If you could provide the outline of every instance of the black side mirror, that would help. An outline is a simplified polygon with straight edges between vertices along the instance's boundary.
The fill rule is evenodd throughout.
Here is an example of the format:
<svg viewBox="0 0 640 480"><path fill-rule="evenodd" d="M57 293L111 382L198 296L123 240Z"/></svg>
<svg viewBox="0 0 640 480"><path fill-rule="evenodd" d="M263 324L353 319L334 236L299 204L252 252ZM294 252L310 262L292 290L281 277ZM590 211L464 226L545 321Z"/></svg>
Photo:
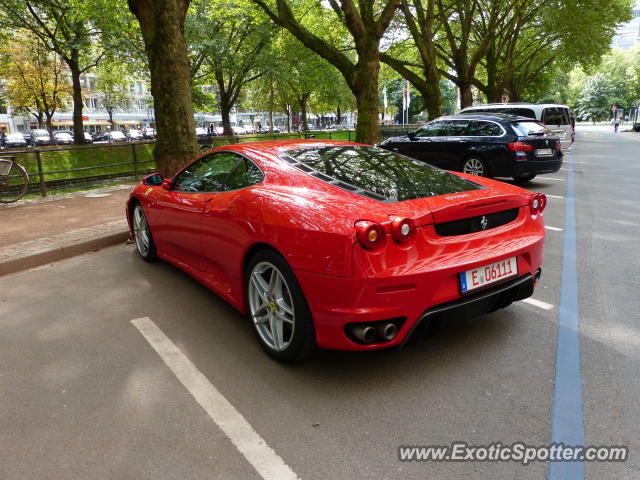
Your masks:
<svg viewBox="0 0 640 480"><path fill-rule="evenodd" d="M163 175L159 173L155 173L146 177L142 180L145 185L154 186L159 186L163 185L164 179Z"/></svg>
<svg viewBox="0 0 640 480"><path fill-rule="evenodd" d="M416 135L415 131L411 131L407 132L407 137L412 140L414 140L416 139Z"/></svg>

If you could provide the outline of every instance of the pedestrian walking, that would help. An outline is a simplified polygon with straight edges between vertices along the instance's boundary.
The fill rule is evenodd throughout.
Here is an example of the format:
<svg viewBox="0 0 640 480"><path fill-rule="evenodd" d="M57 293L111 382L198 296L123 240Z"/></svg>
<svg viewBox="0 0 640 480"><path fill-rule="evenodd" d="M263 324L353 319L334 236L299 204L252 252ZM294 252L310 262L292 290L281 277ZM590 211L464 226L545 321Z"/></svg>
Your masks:
<svg viewBox="0 0 640 480"><path fill-rule="evenodd" d="M617 133L619 128L620 123L620 119L616 116L613 120L614 128L614 132Z"/></svg>

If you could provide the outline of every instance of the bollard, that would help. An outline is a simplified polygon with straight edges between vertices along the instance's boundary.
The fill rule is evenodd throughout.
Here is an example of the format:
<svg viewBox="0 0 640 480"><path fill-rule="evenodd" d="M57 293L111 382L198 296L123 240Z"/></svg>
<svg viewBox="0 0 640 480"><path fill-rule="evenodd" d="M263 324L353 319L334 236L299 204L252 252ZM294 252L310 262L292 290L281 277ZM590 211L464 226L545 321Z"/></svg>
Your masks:
<svg viewBox="0 0 640 480"><path fill-rule="evenodd" d="M46 186L44 178L44 173L41 160L40 150L36 149L35 152L38 172L39 178L39 182L41 194L42 197L46 197L47 193Z"/></svg>

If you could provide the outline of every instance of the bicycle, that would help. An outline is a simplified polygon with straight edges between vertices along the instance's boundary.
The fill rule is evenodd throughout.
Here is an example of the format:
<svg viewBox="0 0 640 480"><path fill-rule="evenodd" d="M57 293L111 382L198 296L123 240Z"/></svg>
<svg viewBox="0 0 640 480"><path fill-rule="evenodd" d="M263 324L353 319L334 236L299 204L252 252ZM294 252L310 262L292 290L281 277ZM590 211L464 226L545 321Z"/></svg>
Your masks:
<svg viewBox="0 0 640 480"><path fill-rule="evenodd" d="M0 157L0 203L11 203L17 201L27 193L29 180L28 174L25 168L20 165L15 161L15 157Z"/></svg>

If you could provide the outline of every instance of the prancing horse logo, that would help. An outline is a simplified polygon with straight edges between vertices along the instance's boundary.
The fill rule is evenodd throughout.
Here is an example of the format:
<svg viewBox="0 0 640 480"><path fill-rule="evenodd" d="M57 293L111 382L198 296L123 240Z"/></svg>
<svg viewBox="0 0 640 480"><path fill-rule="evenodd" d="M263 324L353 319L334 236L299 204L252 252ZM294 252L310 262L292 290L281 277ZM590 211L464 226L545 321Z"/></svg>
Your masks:
<svg viewBox="0 0 640 480"><path fill-rule="evenodd" d="M488 221L486 217L487 216L482 216L480 223L481 229L485 231L488 225Z"/></svg>

